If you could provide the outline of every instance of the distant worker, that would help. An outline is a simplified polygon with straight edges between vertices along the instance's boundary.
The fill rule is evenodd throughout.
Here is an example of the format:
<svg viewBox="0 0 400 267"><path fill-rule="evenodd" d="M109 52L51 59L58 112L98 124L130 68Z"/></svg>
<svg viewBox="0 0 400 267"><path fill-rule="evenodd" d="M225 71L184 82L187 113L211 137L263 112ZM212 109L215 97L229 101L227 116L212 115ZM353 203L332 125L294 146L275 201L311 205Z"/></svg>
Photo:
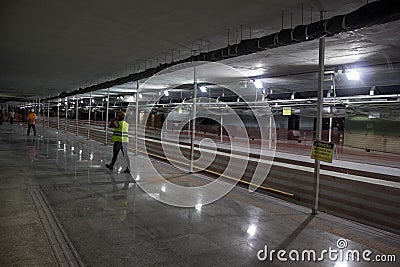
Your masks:
<svg viewBox="0 0 400 267"><path fill-rule="evenodd" d="M4 120L4 115L2 111L0 111L0 124L1 126Z"/></svg>
<svg viewBox="0 0 400 267"><path fill-rule="evenodd" d="M117 112L117 117L110 122L109 127L114 129L112 140L114 142L113 147L113 155L111 163L106 165L107 169L113 170L114 165L117 159L118 154L120 150L121 150L127 164L127 166L123 173L130 173L130 162L128 154L128 145L129 141L128 136L128 132L129 124L124 120L126 114L122 111Z"/></svg>
<svg viewBox="0 0 400 267"><path fill-rule="evenodd" d="M9 116L10 124L13 124L15 115L15 113L12 109L11 112L10 111Z"/></svg>
<svg viewBox="0 0 400 267"><path fill-rule="evenodd" d="M36 122L36 114L34 113L34 109L32 109L30 113L28 115L28 127L27 134L29 137L30 131L31 127L32 128L34 132L34 136L36 136L36 130L35 126Z"/></svg>

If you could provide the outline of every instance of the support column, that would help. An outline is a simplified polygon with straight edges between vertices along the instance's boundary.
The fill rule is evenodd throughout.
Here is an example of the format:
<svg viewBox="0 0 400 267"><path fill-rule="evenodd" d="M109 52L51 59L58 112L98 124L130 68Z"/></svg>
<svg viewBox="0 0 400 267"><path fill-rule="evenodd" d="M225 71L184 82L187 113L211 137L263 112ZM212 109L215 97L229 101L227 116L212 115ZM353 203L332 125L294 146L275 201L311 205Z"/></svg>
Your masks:
<svg viewBox="0 0 400 267"><path fill-rule="evenodd" d="M60 113L59 115L60 111L60 103L61 105L60 100L60 98L58 98L57 109L57 133L59 133L60 127L60 119L59 121L60 117Z"/></svg>
<svg viewBox="0 0 400 267"><path fill-rule="evenodd" d="M139 154L138 151L138 136L139 118L139 82L138 80L136 85L137 87L136 98L135 115L135 155L137 156Z"/></svg>
<svg viewBox="0 0 400 267"><path fill-rule="evenodd" d="M196 115L197 95L197 78L196 69L194 66L194 82L193 95L192 100L193 98L192 111L193 113L191 126L191 145L190 164L190 168L189 173L193 173L194 150L195 137L196 123Z"/></svg>
<svg viewBox="0 0 400 267"><path fill-rule="evenodd" d="M92 92L90 92L89 103L89 107L88 120L87 139L90 139L90 133L91 117L91 112L92 96Z"/></svg>
<svg viewBox="0 0 400 267"><path fill-rule="evenodd" d="M78 131L79 127L79 99L77 95L76 98L76 136L80 135L79 134L79 129Z"/></svg>
<svg viewBox="0 0 400 267"><path fill-rule="evenodd" d="M221 114L220 121L220 142L223 143L223 114Z"/></svg>
<svg viewBox="0 0 400 267"><path fill-rule="evenodd" d="M66 102L65 109L65 132L67 132L68 116L68 96L65 101L66 101L65 104Z"/></svg>
<svg viewBox="0 0 400 267"><path fill-rule="evenodd" d="M48 123L47 127L49 128L50 126L50 100L48 100L48 107L47 111Z"/></svg>
<svg viewBox="0 0 400 267"><path fill-rule="evenodd" d="M272 115L273 117L272 112L272 111L270 108L269 124L269 141L268 146L271 151L272 145Z"/></svg>
<svg viewBox="0 0 400 267"><path fill-rule="evenodd" d="M101 112L101 121L104 121L104 112ZM104 100L103 98L102 105L102 110L104 107Z"/></svg>
<svg viewBox="0 0 400 267"><path fill-rule="evenodd" d="M336 75L332 74L333 89L334 99L334 107L336 104L336 89L335 76ZM332 142L332 123L333 119L334 118L330 117L329 126L329 142ZM332 113L332 106L328 107L330 108L330 116Z"/></svg>
<svg viewBox="0 0 400 267"><path fill-rule="evenodd" d="M43 129L45 126L45 121L44 117L45 113L44 106L44 102L41 102L41 100L39 100L39 108L41 108L42 114L42 119Z"/></svg>
<svg viewBox="0 0 400 267"><path fill-rule="evenodd" d="M167 136L168 132L168 119L167 118L169 113L168 113L164 121L165 127L165 132L164 130L163 135L164 137Z"/></svg>
<svg viewBox="0 0 400 267"><path fill-rule="evenodd" d="M187 132L188 138L189 140L191 137L191 122L189 119Z"/></svg>
<svg viewBox="0 0 400 267"><path fill-rule="evenodd" d="M109 96L110 90L108 87L107 92L107 98L106 109L106 113L105 130L105 145L107 145L108 139L108 121L109 105Z"/></svg>
<svg viewBox="0 0 400 267"><path fill-rule="evenodd" d="M45 123L44 116L45 112L44 114L44 105L39 98L38 103L39 110L40 108L42 112L41 118L42 116L41 120L42 118L42 123L43 127L45 127Z"/></svg>
<svg viewBox="0 0 400 267"><path fill-rule="evenodd" d="M318 94L317 115L316 136L316 140L320 141L322 137L322 120L323 98L323 89L324 69L325 47L325 37L319 38L319 61L318 84ZM318 208L319 194L320 172L320 161L315 159L314 174L314 204L312 210L312 214L317 214ZM320 19L323 20L324 16L324 11L320 11Z"/></svg>

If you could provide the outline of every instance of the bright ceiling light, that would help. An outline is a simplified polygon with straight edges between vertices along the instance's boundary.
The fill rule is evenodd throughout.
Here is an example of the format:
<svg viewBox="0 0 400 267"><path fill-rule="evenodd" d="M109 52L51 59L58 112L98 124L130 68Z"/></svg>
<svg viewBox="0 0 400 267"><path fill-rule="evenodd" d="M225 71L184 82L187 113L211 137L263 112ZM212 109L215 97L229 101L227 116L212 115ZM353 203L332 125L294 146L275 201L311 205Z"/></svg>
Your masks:
<svg viewBox="0 0 400 267"><path fill-rule="evenodd" d="M345 72L347 73L345 73L348 80L359 80L360 78L359 72L355 69L350 69Z"/></svg>
<svg viewBox="0 0 400 267"><path fill-rule="evenodd" d="M258 89L264 88L263 87L263 83L260 79L256 79L254 82L255 87Z"/></svg>
<svg viewBox="0 0 400 267"><path fill-rule="evenodd" d="M200 86L199 88L201 92L207 92L207 87L205 86Z"/></svg>
<svg viewBox="0 0 400 267"><path fill-rule="evenodd" d="M135 102L136 100L134 96L132 95L128 96L125 98L125 101L130 102Z"/></svg>

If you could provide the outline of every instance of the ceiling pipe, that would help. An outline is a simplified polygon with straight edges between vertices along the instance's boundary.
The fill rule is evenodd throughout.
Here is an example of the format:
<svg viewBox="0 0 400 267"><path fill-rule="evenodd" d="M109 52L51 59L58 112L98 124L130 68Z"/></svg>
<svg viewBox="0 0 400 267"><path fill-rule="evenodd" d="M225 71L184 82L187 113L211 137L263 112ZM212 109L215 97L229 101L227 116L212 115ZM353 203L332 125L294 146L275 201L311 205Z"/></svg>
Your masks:
<svg viewBox="0 0 400 267"><path fill-rule="evenodd" d="M377 95L365 95L345 96L333 98L324 98L324 104L338 103L336 101L359 100L376 100L388 98L394 99L398 99L394 101L400 103L400 94L391 94ZM310 98L305 98L285 99L267 100L261 101L245 102L251 104L253 104L265 102L269 104L282 103L297 103L315 101L318 99L315 96ZM217 97L217 102L211 104L216 105L223 105L227 104L232 105L237 105L238 101L232 102L227 102L221 101L221 96ZM184 98L182 103L169 103L172 104L177 105L181 104L186 105L191 105L191 103L184 103L188 98ZM57 101L51 101L51 103L58 103L58 98ZM161 105L169 105L167 104L158 104ZM243 104L244 102L240 102L238 103ZM354 102L349 102L352 103ZM201 104L203 103L198 103Z"/></svg>
<svg viewBox="0 0 400 267"><path fill-rule="evenodd" d="M124 77L119 78L76 90L68 93L63 92L58 96L43 99L42 101L82 94L108 88L130 82L148 78L159 72L172 66L188 62L203 61L216 61L250 54L287 45L313 40L326 36L329 37L341 33L381 24L400 19L400 6L397 0L382 0L369 3L352 12L342 15L335 16L329 19L322 20L305 25L299 25L291 29L282 29L281 31L259 38L254 38L243 40L239 43L205 53L201 53L175 62L165 63L153 68L146 69L142 72L134 73Z"/></svg>
<svg viewBox="0 0 400 267"><path fill-rule="evenodd" d="M210 102L197 103L200 107L201 105L208 106L213 106L218 107L227 105L234 106L246 106L254 104L268 103L272 108L276 104L285 104L282 106L303 104L315 105L315 103L309 103L312 102L316 102L318 98L314 97L314 98L303 99L271 100L262 101L244 102L218 102L208 103ZM377 101L371 102L371 100L377 100L385 98L398 98L399 100L391 100L379 101L381 103L400 103L400 99L400 94L390 94L386 95L376 95L372 96L366 95L353 96L330 98L324 98L323 100L324 105L343 104L348 104L359 103L361 102L352 102L354 101L344 102L350 100L366 100L361 103L374 103L379 102ZM192 105L192 101L187 103L172 103L156 104L156 106L167 106L188 105ZM151 107L154 104L150 104ZM266 107L263 104L262 107Z"/></svg>

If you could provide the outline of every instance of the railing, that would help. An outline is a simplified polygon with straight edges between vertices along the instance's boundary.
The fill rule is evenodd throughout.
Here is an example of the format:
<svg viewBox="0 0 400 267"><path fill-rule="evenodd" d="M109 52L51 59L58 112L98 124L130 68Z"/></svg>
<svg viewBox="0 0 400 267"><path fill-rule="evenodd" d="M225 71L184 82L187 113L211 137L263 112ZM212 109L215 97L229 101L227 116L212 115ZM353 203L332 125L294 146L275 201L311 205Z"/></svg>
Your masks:
<svg viewBox="0 0 400 267"><path fill-rule="evenodd" d="M40 116L38 120L39 124L45 127L49 127L61 131L65 131L88 139L92 139L104 144L109 144L113 133L112 129L108 129L106 134L106 122L94 120L81 120L52 117ZM331 130L331 141L336 145L337 149L336 153L341 153L346 148L358 148L364 150L370 150L391 153L400 154L400 138L388 136L362 135L353 134L335 130ZM204 138L208 138L217 143L228 143L231 137L235 139L235 144L245 143L249 142L252 147L256 147L260 146L260 131L268 131L268 129L257 129L247 128L249 139L243 137L239 131L232 131L238 136L228 136L225 130L221 133L219 126L211 125L199 125L196 129L196 142ZM272 136L272 140L276 139L276 144L279 150L285 146L302 148L307 152L315 139L315 131L309 130L298 130L276 129L276 134L273 130ZM190 140L190 132L186 129L179 131L170 124L168 130L162 129L152 126L145 126L141 131L141 135L144 136L143 130L148 137L152 138L179 136L180 140ZM329 135L329 130L322 130L322 141L328 141ZM130 136L134 138L134 126L130 126ZM341 158L341 154L335 157Z"/></svg>
<svg viewBox="0 0 400 267"><path fill-rule="evenodd" d="M106 121L66 119L64 116L59 118L55 117L40 116L39 122L42 126L52 128L57 130L64 131L87 138L93 139L102 143L106 143L110 141L112 134L111 128L106 135ZM303 130L298 130L276 129L276 136L273 130L272 138L281 143L298 143L306 146L311 145L313 140L315 140L315 131ZM228 137L226 131L223 130L221 139L221 131L220 126L210 125L199 125L196 129L196 135L200 141L200 139L206 137L211 139L217 142L226 141L230 138L244 138L244 134L239 131L231 130L238 135ZM250 144L259 144L260 135L260 131L268 131L268 128L262 129L249 128L246 128ZM339 146L343 146L344 136L344 132L332 130L332 142ZM190 139L190 134L187 130L179 131L170 126L168 129L168 135L175 135L179 134L183 139L186 135ZM146 126L146 133L160 135L162 130L159 128L150 126ZM323 133L323 140L328 142L329 131L325 130ZM166 132L164 129L164 135Z"/></svg>
<svg viewBox="0 0 400 267"><path fill-rule="evenodd" d="M68 132L75 135L85 137L83 138L92 139L105 144L110 142L112 134L112 130L109 130L106 139L106 126L105 121L81 120L71 119L52 117L46 117L38 122L45 127L49 127L59 131Z"/></svg>

